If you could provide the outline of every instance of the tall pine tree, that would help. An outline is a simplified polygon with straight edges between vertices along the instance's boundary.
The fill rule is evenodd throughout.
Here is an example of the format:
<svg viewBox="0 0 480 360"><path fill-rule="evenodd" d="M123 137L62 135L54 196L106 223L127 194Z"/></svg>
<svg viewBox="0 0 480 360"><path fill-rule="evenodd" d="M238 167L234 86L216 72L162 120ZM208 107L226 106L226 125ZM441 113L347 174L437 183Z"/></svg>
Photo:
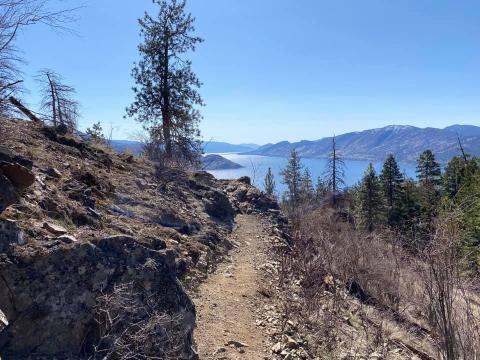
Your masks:
<svg viewBox="0 0 480 360"><path fill-rule="evenodd" d="M273 173L270 167L269 167L266 175L264 181L264 185L265 191L268 195L273 196L275 192L275 188L276 186Z"/></svg>
<svg viewBox="0 0 480 360"><path fill-rule="evenodd" d="M379 179L372 164L370 163L361 181L358 193L359 199L359 212L361 223L368 231L372 231L383 222L384 208L384 204L381 184Z"/></svg>
<svg viewBox="0 0 480 360"><path fill-rule="evenodd" d="M314 201L315 197L315 189L314 189L312 180L310 172L308 168L305 168L300 182L300 197L302 202L307 203L311 203Z"/></svg>
<svg viewBox="0 0 480 360"><path fill-rule="evenodd" d="M280 174L283 178L283 182L287 187L287 191L286 196L288 203L294 207L298 205L300 201L301 186L302 180L302 171L303 167L301 163L301 160L296 150L292 149L290 157L288 163L285 169L282 170Z"/></svg>
<svg viewBox="0 0 480 360"><path fill-rule="evenodd" d="M440 164L436 160L434 155L431 150L426 150L421 154L417 160L417 178L419 182L421 199L420 198L421 212L421 221L418 228L421 230L420 247L423 247L424 243L433 235L434 220L438 213L438 208L439 204L442 181Z"/></svg>
<svg viewBox="0 0 480 360"><path fill-rule="evenodd" d="M402 186L404 179L393 154L390 154L387 158L383 166L380 176L383 192L385 197L388 209L388 221L389 225L394 226L398 225L400 220L400 204L402 196Z"/></svg>
<svg viewBox="0 0 480 360"><path fill-rule="evenodd" d="M185 9L186 0L152 0L159 8L158 16L154 18L146 13L143 18L139 20L143 42L139 46L141 60L133 68L132 75L136 83L133 89L135 96L135 100L127 109L127 115L142 123L149 132L156 153L164 155L168 158L176 157L190 161L196 158L200 150L200 146L198 124L201 118L198 108L203 102L198 92L201 83L193 71L191 61L185 56L190 52L195 51L197 45L204 40L195 36L194 19Z"/></svg>

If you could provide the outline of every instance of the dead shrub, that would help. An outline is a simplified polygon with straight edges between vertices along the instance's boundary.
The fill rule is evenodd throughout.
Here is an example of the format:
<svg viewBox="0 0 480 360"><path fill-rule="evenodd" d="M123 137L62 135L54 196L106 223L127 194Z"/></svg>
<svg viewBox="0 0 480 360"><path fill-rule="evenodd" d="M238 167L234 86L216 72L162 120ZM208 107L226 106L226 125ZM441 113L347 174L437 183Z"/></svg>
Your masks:
<svg viewBox="0 0 480 360"><path fill-rule="evenodd" d="M458 359L475 360L480 358L480 301L461 271L464 260L459 257L459 243L460 239L458 216L452 211L448 217L439 219L431 242L421 255L414 255L404 248L404 240L391 231L383 230L371 233L359 230L350 218L329 207L297 214L294 222L293 247L291 251L283 253L280 258L280 287L283 292L284 311L302 317L304 323L308 325L317 353L326 353L332 358L349 348L351 353L359 353L359 346L366 346L381 351L384 341L389 341L388 330L397 328L404 335L395 335L395 340L415 353L431 359L437 350L439 357L448 360ZM348 333L342 325L346 320L356 330ZM354 339L364 332L360 341ZM352 301L352 297L357 298L357 302Z"/></svg>
<svg viewBox="0 0 480 360"><path fill-rule="evenodd" d="M463 260L460 256L459 247L460 235L458 214L454 211L437 221L436 230L431 242L423 254L423 263L419 272L422 276L425 296L424 309L433 332L433 336L442 358L448 360L460 359L473 360L480 358L480 334L479 330L480 322L478 303L474 300L476 296L470 289L468 281L461 273Z"/></svg>
<svg viewBox="0 0 480 360"><path fill-rule="evenodd" d="M98 300L95 319L98 325L98 341L94 349L94 354L90 359L119 360L153 360L188 359L192 358L191 349L191 327L187 324L189 320L188 315L170 315L156 310L150 299L146 299L144 294L136 289L133 283L116 285L111 293L102 295Z"/></svg>

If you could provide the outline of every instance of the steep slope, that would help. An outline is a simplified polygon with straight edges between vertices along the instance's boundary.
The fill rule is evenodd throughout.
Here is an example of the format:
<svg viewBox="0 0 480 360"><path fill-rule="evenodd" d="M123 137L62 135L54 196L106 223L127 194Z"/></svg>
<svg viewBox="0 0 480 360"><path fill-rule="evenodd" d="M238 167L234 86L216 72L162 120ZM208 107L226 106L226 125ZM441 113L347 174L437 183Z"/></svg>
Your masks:
<svg viewBox="0 0 480 360"><path fill-rule="evenodd" d="M419 154L427 149L431 149L436 155L440 161L445 162L459 153L457 134L454 129L461 135L463 146L468 153L476 156L480 155L480 136L478 132L480 128L476 127L454 127L445 129L427 128L419 128L411 126L388 126L382 128L344 134L336 137L337 145L343 157L347 159L381 161L390 153L395 154L399 161L411 162L415 161ZM325 138L317 141L303 141L295 143L283 142L263 146L248 154L253 154L269 156L288 156L291 149L296 149L302 157L323 158L328 156L331 146L332 138Z"/></svg>
<svg viewBox="0 0 480 360"><path fill-rule="evenodd" d="M16 193L0 216L0 342L0 357L20 359L67 358L121 358L121 354L135 350L145 357L152 355L175 359L194 359L198 356L192 348L192 336L197 313L188 293L199 284L233 246L228 237L234 226L234 217L245 205L248 210L276 208L276 203L263 197L260 192L245 182L218 182L208 173L189 173L184 171L154 167L151 162L128 155L118 155L108 149L103 149L30 122L0 119L0 145L17 155L9 161L26 161L31 165L32 185L24 191ZM233 195L225 189L231 184L240 190Z"/></svg>

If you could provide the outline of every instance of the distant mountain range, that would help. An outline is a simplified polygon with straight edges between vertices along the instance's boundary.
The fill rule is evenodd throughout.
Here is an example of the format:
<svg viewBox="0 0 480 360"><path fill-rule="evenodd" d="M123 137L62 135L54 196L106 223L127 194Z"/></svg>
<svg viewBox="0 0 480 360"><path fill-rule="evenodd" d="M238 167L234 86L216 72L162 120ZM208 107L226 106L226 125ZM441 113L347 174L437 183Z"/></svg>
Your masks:
<svg viewBox="0 0 480 360"><path fill-rule="evenodd" d="M122 140L112 140L110 141L109 142L110 146L117 152L119 153L130 152L135 155L139 155L143 150L143 146L142 142L138 141Z"/></svg>
<svg viewBox="0 0 480 360"><path fill-rule="evenodd" d="M472 155L480 156L480 127L469 125L453 125L444 129L430 128L420 128L412 126L399 126L394 125L381 128L343 134L336 137L337 148L345 159L360 160L383 161L388 154L394 154L400 162L414 162L420 153L427 149L432 150L440 162L445 163L454 156L460 154L457 136L459 136L466 152ZM331 150L332 138L330 137L314 141L303 141L292 143L285 141L274 144L267 144L247 153L256 155L288 157L292 149L296 149L301 157L312 158L326 158Z"/></svg>
<svg viewBox="0 0 480 360"><path fill-rule="evenodd" d="M242 153L252 151L260 147L259 145L253 144L233 144L222 142L211 141L209 142L204 142L204 152L208 154L209 153ZM140 141L118 140L112 140L110 143L114 150L119 153L123 152L128 151L136 155L140 154L143 149L143 145Z"/></svg>
<svg viewBox="0 0 480 360"><path fill-rule="evenodd" d="M208 154L209 153L241 153L255 150L261 146L254 144L232 144L224 142L219 142L211 141L209 142L204 142L204 152Z"/></svg>

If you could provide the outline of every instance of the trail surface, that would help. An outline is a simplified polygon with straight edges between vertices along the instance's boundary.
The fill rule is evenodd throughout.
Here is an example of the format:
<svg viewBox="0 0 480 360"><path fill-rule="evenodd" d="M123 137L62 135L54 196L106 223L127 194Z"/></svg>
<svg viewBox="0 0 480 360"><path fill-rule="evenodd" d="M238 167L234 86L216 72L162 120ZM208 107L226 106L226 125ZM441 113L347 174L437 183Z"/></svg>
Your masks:
<svg viewBox="0 0 480 360"><path fill-rule="evenodd" d="M230 237L237 246L230 254L230 259L219 267L200 288L194 300L197 308L197 326L195 338L200 359L246 359L250 360L269 359L268 338L261 327L256 326L255 310L259 303L259 284L261 280L257 270L265 244L264 240L268 235L257 217L250 215L238 215L236 221L238 226Z"/></svg>

